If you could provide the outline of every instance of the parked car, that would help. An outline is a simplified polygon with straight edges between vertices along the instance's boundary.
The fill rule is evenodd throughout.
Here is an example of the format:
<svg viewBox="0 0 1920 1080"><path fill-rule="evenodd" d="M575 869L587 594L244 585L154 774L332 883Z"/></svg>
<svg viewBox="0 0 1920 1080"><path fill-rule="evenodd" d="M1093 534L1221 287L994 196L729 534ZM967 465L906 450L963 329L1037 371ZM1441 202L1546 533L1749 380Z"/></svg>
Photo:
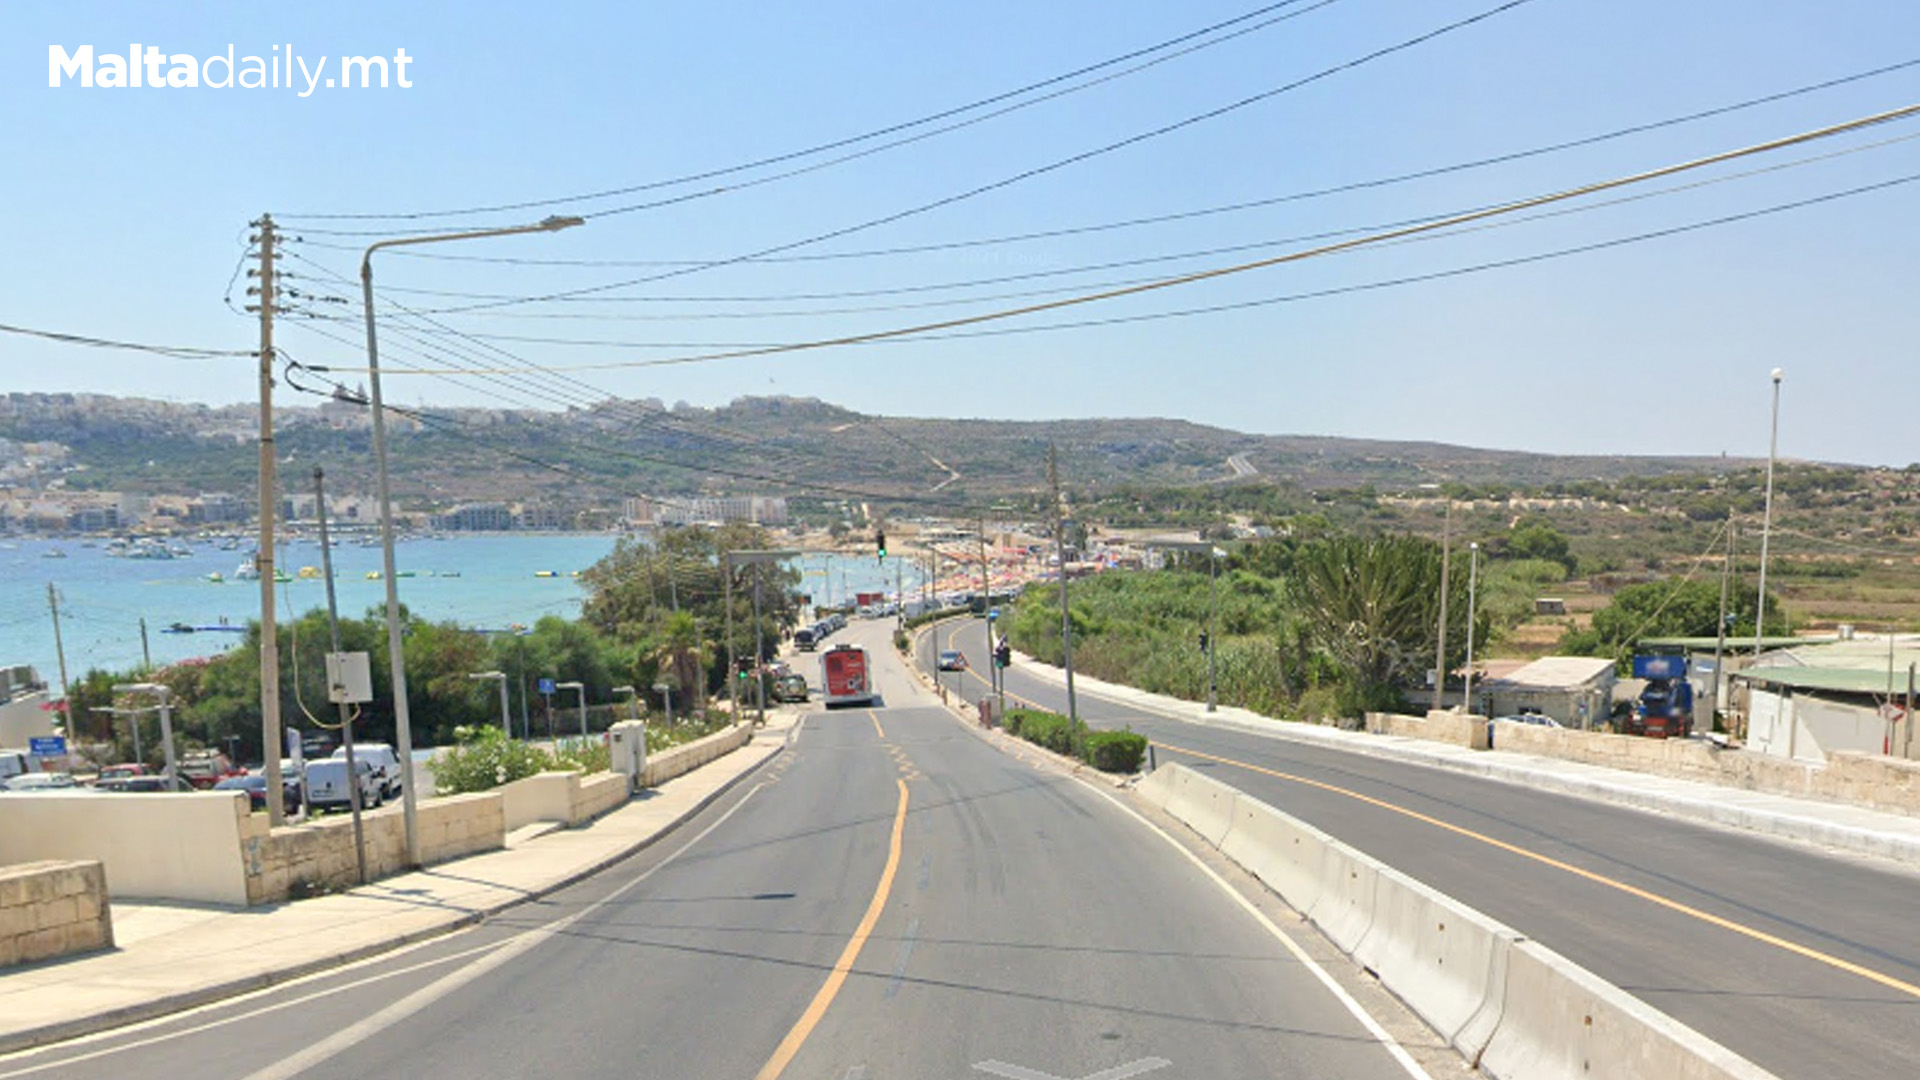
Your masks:
<svg viewBox="0 0 1920 1080"><path fill-rule="evenodd" d="M942 671L965 671L968 666L966 659L961 652L952 650L939 652L938 661L938 668Z"/></svg>
<svg viewBox="0 0 1920 1080"><path fill-rule="evenodd" d="M307 765L306 773L308 808L315 811L349 809L352 797L348 785L346 762L343 758L330 758ZM356 771L358 775L361 807L367 809L380 806L384 800L380 780L371 763L356 755Z"/></svg>
<svg viewBox="0 0 1920 1080"><path fill-rule="evenodd" d="M779 702L792 702L803 703L808 700L809 690L805 677L794 672L779 676L773 683L771 693L772 700Z"/></svg>
<svg viewBox="0 0 1920 1080"><path fill-rule="evenodd" d="M214 791L243 791L247 793L251 809L256 811L265 810L267 806L268 778L262 773L252 773L245 775L225 778L214 785ZM283 780L283 807L291 812L300 808L300 785L298 777Z"/></svg>
<svg viewBox="0 0 1920 1080"><path fill-rule="evenodd" d="M159 773L147 773L121 777L114 780L96 784L96 791L115 793L142 793L171 792L175 790L173 783L166 775ZM184 791L193 789L182 779L179 790Z"/></svg>
<svg viewBox="0 0 1920 1080"><path fill-rule="evenodd" d="M150 771L146 765L139 763L123 763L103 767L95 779L95 786L100 786L131 777L149 775Z"/></svg>
<svg viewBox="0 0 1920 1080"><path fill-rule="evenodd" d="M203 751L189 754L178 762L177 771L181 780L198 790L212 789L220 780L230 777L244 775L243 770L237 769L225 755L218 751Z"/></svg>
<svg viewBox="0 0 1920 1080"><path fill-rule="evenodd" d="M70 790L75 789L79 786L71 775L63 772L22 773L0 783L0 790L11 792Z"/></svg>
<svg viewBox="0 0 1920 1080"><path fill-rule="evenodd" d="M396 753L390 745L382 743L357 743L354 748L355 760L370 763L378 780L383 799L396 797L400 794L403 783L404 773ZM334 751L329 760L345 761L347 751L342 747Z"/></svg>
<svg viewBox="0 0 1920 1080"><path fill-rule="evenodd" d="M0 784L4 784L12 778L32 771L32 759L26 751L18 750L0 750Z"/></svg>

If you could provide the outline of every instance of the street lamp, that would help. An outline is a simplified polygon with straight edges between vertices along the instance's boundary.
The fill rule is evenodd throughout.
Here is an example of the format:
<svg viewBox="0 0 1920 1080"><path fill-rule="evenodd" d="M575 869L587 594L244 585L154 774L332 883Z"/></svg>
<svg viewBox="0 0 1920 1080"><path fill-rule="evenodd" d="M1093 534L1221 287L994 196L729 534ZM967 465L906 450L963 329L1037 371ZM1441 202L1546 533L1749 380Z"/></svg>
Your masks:
<svg viewBox="0 0 1920 1080"><path fill-rule="evenodd" d="M382 240L366 247L361 268L371 410L386 600L386 617L398 756L402 762L411 762L413 747L399 616L394 534L383 400L378 364L371 258L376 251L384 248L542 232L551 232L585 223L582 218L554 215L536 224ZM406 858L409 866L420 866L415 785L408 783L402 790ZM501 675L501 694L505 701L505 677Z"/></svg>
<svg viewBox="0 0 1920 1080"><path fill-rule="evenodd" d="M1478 545L1476 541L1470 544L1470 571L1466 650L1465 683L1463 694L1464 711L1468 716L1473 714L1471 694L1473 671L1473 652L1475 628L1475 609L1477 578L1477 565Z"/></svg>
<svg viewBox="0 0 1920 1080"><path fill-rule="evenodd" d="M170 688L162 684L149 683L116 684L111 688L115 694L149 693L157 697L166 774L171 790L178 791L179 787L171 722ZM272 753L274 748L268 747L267 752Z"/></svg>
<svg viewBox="0 0 1920 1080"><path fill-rule="evenodd" d="M624 695L634 707L635 719L639 719L639 714L636 688L631 685L620 685L612 688L611 693L618 697Z"/></svg>
<svg viewBox="0 0 1920 1080"><path fill-rule="evenodd" d="M512 736L512 731L506 674L499 671L488 671L479 673L470 673L467 677L471 680L479 681L494 680L498 682L503 730L510 740Z"/></svg>
<svg viewBox="0 0 1920 1080"><path fill-rule="evenodd" d="M129 717L133 749L133 761L144 761L139 728L139 715L148 709L124 709L108 706L95 706L90 708L90 712L108 714L115 717L123 715Z"/></svg>
<svg viewBox="0 0 1920 1080"><path fill-rule="evenodd" d="M1771 513L1777 445L1778 421L1781 385L1784 373L1782 369L1776 367L1771 373L1773 391L1772 400L1772 415L1768 462L1766 472L1764 507L1754 645L1755 658L1761 653L1766 602L1766 585Z"/></svg>
<svg viewBox="0 0 1920 1080"><path fill-rule="evenodd" d="M584 684L578 681L555 683L555 691L571 689L576 692L581 726L581 734L584 740L589 737L589 730L587 709Z"/></svg>

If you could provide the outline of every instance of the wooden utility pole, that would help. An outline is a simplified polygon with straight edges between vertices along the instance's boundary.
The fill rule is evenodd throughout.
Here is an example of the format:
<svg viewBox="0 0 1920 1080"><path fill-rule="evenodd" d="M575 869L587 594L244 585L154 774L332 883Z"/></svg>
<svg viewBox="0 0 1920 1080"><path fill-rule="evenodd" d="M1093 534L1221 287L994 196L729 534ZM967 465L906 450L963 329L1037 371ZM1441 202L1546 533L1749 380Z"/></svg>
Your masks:
<svg viewBox="0 0 1920 1080"><path fill-rule="evenodd" d="M53 582L48 582L47 587L47 595L53 626L53 632L59 669L61 696L63 700L67 697L68 677L63 644L58 605L58 595ZM69 714L68 736L73 735L72 718Z"/></svg>
<svg viewBox="0 0 1920 1080"><path fill-rule="evenodd" d="M1065 528L1064 507L1061 497L1057 469L1057 457L1054 445L1049 443L1048 475L1052 498L1054 528L1058 566L1062 624L1063 664L1070 728L1077 732L1078 726L1077 708L1072 661L1071 625L1068 592L1068 573L1064 545Z"/></svg>
<svg viewBox="0 0 1920 1080"><path fill-rule="evenodd" d="M258 362L259 405L259 534L255 565L259 575L261 623L260 669L262 752L266 778L266 797L271 827L285 824L283 785L280 766L283 739L280 706L275 584L276 452L274 444L272 403L274 353L273 328L275 297L274 267L276 234L272 216L263 214L258 222L259 264L258 309L260 324L260 342Z"/></svg>

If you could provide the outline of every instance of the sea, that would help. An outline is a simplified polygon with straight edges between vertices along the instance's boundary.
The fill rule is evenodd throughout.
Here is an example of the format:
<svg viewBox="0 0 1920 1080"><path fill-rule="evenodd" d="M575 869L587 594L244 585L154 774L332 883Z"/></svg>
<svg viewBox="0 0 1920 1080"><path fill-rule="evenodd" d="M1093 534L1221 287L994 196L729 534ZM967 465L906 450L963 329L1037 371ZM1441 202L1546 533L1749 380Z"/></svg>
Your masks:
<svg viewBox="0 0 1920 1080"><path fill-rule="evenodd" d="M237 644L248 621L259 618L260 582L234 576L252 545L230 550L208 540L182 541L187 553L171 559L139 559L107 555L105 539L40 539L0 536L0 667L27 664L57 687L59 672L48 587L55 593L68 676L75 679L91 667L124 672L143 664L142 619L146 620L146 649L155 665L216 654ZM400 600L422 617L489 631L530 625L543 616L577 617L586 594L575 574L612 552L617 536L533 533L409 538L395 547ZM844 555L807 554L797 559L804 591L820 604L838 603L863 591L893 593L899 569L895 561ZM381 567L380 548L336 539L332 548L340 615L361 618L371 609L384 610L384 582L366 576ZM325 606L324 580L297 576L302 568L321 564L318 542L298 539L280 549L280 568L295 579L275 586L279 622ZM910 595L919 588L919 576L907 565L903 577Z"/></svg>

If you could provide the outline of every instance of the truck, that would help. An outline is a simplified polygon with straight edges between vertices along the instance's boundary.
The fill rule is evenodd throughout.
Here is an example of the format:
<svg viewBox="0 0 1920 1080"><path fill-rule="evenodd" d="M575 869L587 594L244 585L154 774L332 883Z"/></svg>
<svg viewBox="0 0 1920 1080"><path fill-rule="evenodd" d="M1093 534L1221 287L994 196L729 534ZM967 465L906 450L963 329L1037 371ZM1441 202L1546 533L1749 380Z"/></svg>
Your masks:
<svg viewBox="0 0 1920 1080"><path fill-rule="evenodd" d="M1693 688L1688 679L1689 662L1685 655L1635 655L1633 662L1633 676L1647 682L1625 722L1625 733L1657 738L1685 738L1691 736L1693 723Z"/></svg>
<svg viewBox="0 0 1920 1080"><path fill-rule="evenodd" d="M823 699L828 708L851 704L871 705L875 699L871 683L869 658L866 650L855 645L844 643L822 653Z"/></svg>

